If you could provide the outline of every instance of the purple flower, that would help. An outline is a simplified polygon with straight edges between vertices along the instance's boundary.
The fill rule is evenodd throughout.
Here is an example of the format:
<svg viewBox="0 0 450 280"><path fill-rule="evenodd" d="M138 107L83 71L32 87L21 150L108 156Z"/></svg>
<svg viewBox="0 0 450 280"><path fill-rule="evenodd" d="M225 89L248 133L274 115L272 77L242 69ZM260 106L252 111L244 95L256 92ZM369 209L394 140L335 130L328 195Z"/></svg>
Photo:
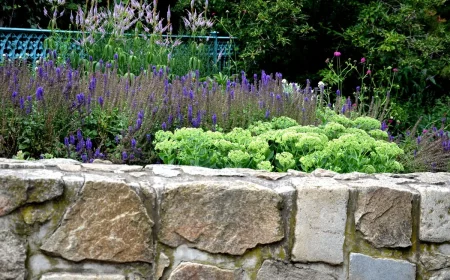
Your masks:
<svg viewBox="0 0 450 280"><path fill-rule="evenodd" d="M188 119L191 123L192 119L192 107L190 104L188 107Z"/></svg>
<svg viewBox="0 0 450 280"><path fill-rule="evenodd" d="M167 127L166 122L163 122L162 125L162 130L165 131L166 131Z"/></svg>
<svg viewBox="0 0 450 280"><path fill-rule="evenodd" d="M362 57L360 61L361 63L365 63L366 62L366 58Z"/></svg>
<svg viewBox="0 0 450 280"><path fill-rule="evenodd" d="M417 139L417 144L420 144L422 138L420 137L422 136L418 136Z"/></svg>
<svg viewBox="0 0 450 280"><path fill-rule="evenodd" d="M117 134L115 137L115 143L118 144L119 144L120 140L119 136Z"/></svg>
<svg viewBox="0 0 450 280"><path fill-rule="evenodd" d="M139 118L136 120L136 123L135 130L141 129L140 128L142 124L142 120L143 119Z"/></svg>
<svg viewBox="0 0 450 280"><path fill-rule="evenodd" d="M356 92L360 92L361 88L362 87L358 86L356 88Z"/></svg>
<svg viewBox="0 0 450 280"><path fill-rule="evenodd" d="M100 156L100 148L97 148L95 151L94 156L95 158L99 158Z"/></svg>
<svg viewBox="0 0 450 280"><path fill-rule="evenodd" d="M92 148L92 143L90 138L87 138L86 143L86 148L87 150L91 150Z"/></svg>
<svg viewBox="0 0 450 280"><path fill-rule="evenodd" d="M114 55L114 60L117 60L118 58L118 54L116 52Z"/></svg>
<svg viewBox="0 0 450 280"><path fill-rule="evenodd" d="M98 103L99 103L101 107L103 107L104 101L104 99L101 95L98 99Z"/></svg>
<svg viewBox="0 0 450 280"><path fill-rule="evenodd" d="M77 137L78 141L84 140L83 139L83 137L82 132L79 128L77 131Z"/></svg>
<svg viewBox="0 0 450 280"><path fill-rule="evenodd" d="M270 111L267 109L265 114L265 118L268 119L270 115Z"/></svg>
<svg viewBox="0 0 450 280"><path fill-rule="evenodd" d="M93 61L93 57L91 56L89 56L89 61L92 62Z"/></svg>
<svg viewBox="0 0 450 280"><path fill-rule="evenodd" d="M386 131L388 127L385 121L383 121L381 125L381 129L382 131Z"/></svg>
<svg viewBox="0 0 450 280"><path fill-rule="evenodd" d="M81 157L84 164L85 163L88 161L88 157L87 154L83 154Z"/></svg>
<svg viewBox="0 0 450 280"><path fill-rule="evenodd" d="M12 99L15 100L16 96L17 98L18 93L19 92L15 91L12 93Z"/></svg>
<svg viewBox="0 0 450 280"><path fill-rule="evenodd" d="M75 144L75 139L74 135L71 134L69 137L69 143L73 145Z"/></svg>
<svg viewBox="0 0 450 280"><path fill-rule="evenodd" d="M341 93L339 89L336 91L336 95L339 96L340 96Z"/></svg>
<svg viewBox="0 0 450 280"><path fill-rule="evenodd" d="M139 119L143 119L144 115L144 110L140 110L138 113L138 117Z"/></svg>
<svg viewBox="0 0 450 280"><path fill-rule="evenodd" d="M214 114L212 116L212 122L214 126L217 124L217 116L218 115Z"/></svg>
<svg viewBox="0 0 450 280"><path fill-rule="evenodd" d="M335 52L334 53L335 58L336 57L340 57L341 55L341 53L337 51Z"/></svg>
<svg viewBox="0 0 450 280"><path fill-rule="evenodd" d="M96 78L94 77L93 76L89 84L89 90L91 93L95 90L96 86Z"/></svg>
<svg viewBox="0 0 450 280"><path fill-rule="evenodd" d="M136 141L133 137L131 140L131 147L134 149L136 146Z"/></svg>
<svg viewBox="0 0 450 280"><path fill-rule="evenodd" d="M146 134L147 143L148 141L150 144L151 140L151 134Z"/></svg>
<svg viewBox="0 0 450 280"><path fill-rule="evenodd" d="M122 160L125 161L128 159L128 156L125 150L124 152L123 150L122 155Z"/></svg>
<svg viewBox="0 0 450 280"><path fill-rule="evenodd" d="M69 139L70 138L66 137L64 139L64 145L67 147L69 147L70 143L69 145Z"/></svg>
<svg viewBox="0 0 450 280"><path fill-rule="evenodd" d="M84 93L81 93L76 96L76 97L79 104L80 105L84 103L85 102L85 98Z"/></svg>

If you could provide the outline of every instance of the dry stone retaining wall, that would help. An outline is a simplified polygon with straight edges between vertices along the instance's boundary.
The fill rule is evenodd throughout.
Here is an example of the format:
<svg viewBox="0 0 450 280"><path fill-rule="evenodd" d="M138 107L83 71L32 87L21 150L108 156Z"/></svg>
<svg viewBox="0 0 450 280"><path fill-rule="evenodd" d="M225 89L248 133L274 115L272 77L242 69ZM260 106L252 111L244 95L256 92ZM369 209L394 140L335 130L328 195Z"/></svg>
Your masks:
<svg viewBox="0 0 450 280"><path fill-rule="evenodd" d="M169 279L244 279L275 280L279 279L368 280L450 279L450 173L382 174L370 175L361 173L339 174L324 170L317 170L310 174L294 171L274 173L244 169L227 169L217 170L195 167L161 165L137 166L113 165L106 162L87 164L65 159L42 160L33 162L7 159L0 159L0 279L84 280Z"/></svg>

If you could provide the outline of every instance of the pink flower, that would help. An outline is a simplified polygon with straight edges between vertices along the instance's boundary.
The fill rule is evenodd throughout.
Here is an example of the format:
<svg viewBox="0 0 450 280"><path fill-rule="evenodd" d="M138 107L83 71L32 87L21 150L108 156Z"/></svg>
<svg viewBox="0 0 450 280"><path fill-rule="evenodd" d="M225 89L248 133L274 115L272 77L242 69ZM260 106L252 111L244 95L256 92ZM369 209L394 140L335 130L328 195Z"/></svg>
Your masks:
<svg viewBox="0 0 450 280"><path fill-rule="evenodd" d="M424 129L422 133L425 134L429 131L425 129Z"/></svg>
<svg viewBox="0 0 450 280"><path fill-rule="evenodd" d="M341 53L337 51L335 53L334 51L334 56L337 57L341 56Z"/></svg>
<svg viewBox="0 0 450 280"><path fill-rule="evenodd" d="M393 68L393 72L398 72L398 69L397 68Z"/></svg>
<svg viewBox="0 0 450 280"><path fill-rule="evenodd" d="M360 61L361 63L365 63L366 61L366 60L363 56Z"/></svg>
<svg viewBox="0 0 450 280"><path fill-rule="evenodd" d="M371 74L371 70L369 68L366 73L366 75L370 75Z"/></svg>

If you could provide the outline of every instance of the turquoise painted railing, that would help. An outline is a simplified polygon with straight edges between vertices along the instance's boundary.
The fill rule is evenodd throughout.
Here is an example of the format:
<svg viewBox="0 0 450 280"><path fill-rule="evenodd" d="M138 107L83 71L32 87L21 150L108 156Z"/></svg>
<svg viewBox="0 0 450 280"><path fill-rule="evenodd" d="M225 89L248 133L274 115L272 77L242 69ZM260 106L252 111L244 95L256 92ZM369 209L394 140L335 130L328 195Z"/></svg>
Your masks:
<svg viewBox="0 0 450 280"><path fill-rule="evenodd" d="M0 60L2 60L6 57L13 59L19 58L32 60L33 61L45 56L46 50L44 46L44 40L53 34L51 30L43 29L6 28L0 27ZM187 40L191 38L204 39L209 43L209 53L214 59L215 63L220 56L222 62L228 59L232 54L234 50L233 45L231 42L234 37L218 36L218 32L211 32L209 36L197 36L175 35L163 35L163 37L169 36L175 38L179 38L182 40ZM57 30L58 35L65 36L80 34L80 32L72 31L67 31ZM81 47L73 42L70 48L78 50L82 56L83 54Z"/></svg>

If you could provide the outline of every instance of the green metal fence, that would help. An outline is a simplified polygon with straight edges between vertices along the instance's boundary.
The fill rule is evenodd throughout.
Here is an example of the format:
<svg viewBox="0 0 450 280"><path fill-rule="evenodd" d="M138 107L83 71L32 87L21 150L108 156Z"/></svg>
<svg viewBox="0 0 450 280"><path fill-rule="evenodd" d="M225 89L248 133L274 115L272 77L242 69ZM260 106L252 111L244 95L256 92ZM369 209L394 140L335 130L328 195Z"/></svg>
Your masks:
<svg viewBox="0 0 450 280"><path fill-rule="evenodd" d="M46 55L46 51L44 44L44 40L52 35L52 32L56 32L58 36L73 36L81 33L80 32L74 31L65 31L59 30L53 31L45 29L6 28L0 27L0 60L2 60L6 57L13 59L28 59L34 61ZM163 35L165 38L169 36L174 38L178 38L182 40L197 39L204 39L208 44L208 52L213 58L214 62L218 62L223 63L230 58L234 51L234 48L232 43L233 37L222 36L218 36L218 32L212 31L209 36L165 35ZM82 57L84 54L82 48L73 41L69 47L73 50L77 50ZM218 58L222 61L217 61Z"/></svg>

